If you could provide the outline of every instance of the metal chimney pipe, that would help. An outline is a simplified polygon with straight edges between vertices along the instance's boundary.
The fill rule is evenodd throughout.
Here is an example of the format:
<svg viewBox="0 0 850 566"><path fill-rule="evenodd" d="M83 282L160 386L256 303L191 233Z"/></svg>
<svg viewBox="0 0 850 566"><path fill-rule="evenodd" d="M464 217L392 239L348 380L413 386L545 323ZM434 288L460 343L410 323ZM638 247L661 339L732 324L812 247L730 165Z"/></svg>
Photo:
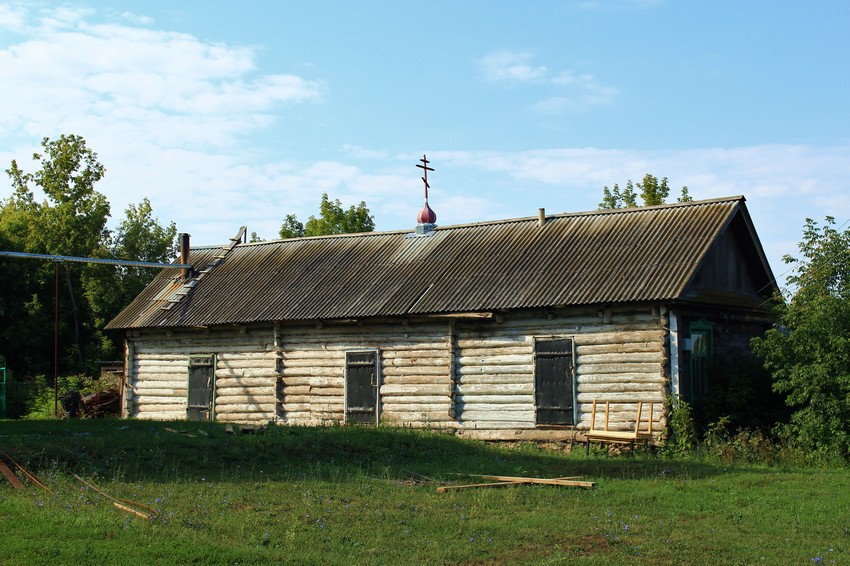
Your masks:
<svg viewBox="0 0 850 566"><path fill-rule="evenodd" d="M543 227L545 223L546 219L545 208L539 208L538 211L538 225L539 227Z"/></svg>
<svg viewBox="0 0 850 566"><path fill-rule="evenodd" d="M188 260L190 249L190 234L186 233L180 233L179 238L180 264L189 264ZM181 272L183 279L188 279L191 274L191 268L183 268Z"/></svg>

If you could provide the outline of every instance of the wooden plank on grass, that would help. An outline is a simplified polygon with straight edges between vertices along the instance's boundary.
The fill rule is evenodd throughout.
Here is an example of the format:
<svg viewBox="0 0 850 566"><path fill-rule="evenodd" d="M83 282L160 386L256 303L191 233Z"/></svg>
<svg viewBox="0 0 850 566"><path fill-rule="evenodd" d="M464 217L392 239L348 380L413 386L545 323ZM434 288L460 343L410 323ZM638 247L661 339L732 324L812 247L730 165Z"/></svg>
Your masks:
<svg viewBox="0 0 850 566"><path fill-rule="evenodd" d="M114 506L119 509L129 513L133 514L146 520L151 520L151 515L147 513L141 512L130 507L117 502L113 501Z"/></svg>
<svg viewBox="0 0 850 566"><path fill-rule="evenodd" d="M595 482L579 481L568 479L552 478L554 479L503 476L487 475L478 475L472 474L471 476L498 481L502 481L524 483L565 486L591 488L595 485Z"/></svg>
<svg viewBox="0 0 850 566"><path fill-rule="evenodd" d="M450 490L473 488L483 488L502 487L520 485L525 482L508 481L504 482L494 482L475 484L457 485L441 486L436 489L437 492L444 492Z"/></svg>
<svg viewBox="0 0 850 566"><path fill-rule="evenodd" d="M15 488L19 489L23 487L22 483L20 481L11 470L4 462L0 460L0 471L10 484Z"/></svg>

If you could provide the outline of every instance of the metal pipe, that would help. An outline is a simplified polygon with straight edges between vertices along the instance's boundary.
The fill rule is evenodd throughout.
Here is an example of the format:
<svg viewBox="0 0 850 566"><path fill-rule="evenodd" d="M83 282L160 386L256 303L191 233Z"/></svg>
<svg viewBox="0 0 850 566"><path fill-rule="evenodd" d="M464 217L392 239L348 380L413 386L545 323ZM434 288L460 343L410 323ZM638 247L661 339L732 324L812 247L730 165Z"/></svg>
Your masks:
<svg viewBox="0 0 850 566"><path fill-rule="evenodd" d="M92 258L68 256L28 253L9 251L0 251L0 256L34 259L39 259L50 260L56 262L72 262L102 264L116 265L132 267L167 268L191 268L192 264L176 263L168 263L148 262L128 260L117 260L102 258Z"/></svg>
<svg viewBox="0 0 850 566"><path fill-rule="evenodd" d="M543 227L545 223L546 219L545 208L539 208L538 211L538 225L539 227Z"/></svg>
<svg viewBox="0 0 850 566"><path fill-rule="evenodd" d="M58 371L58 332L59 310L58 306L59 296L59 262L54 263L55 275L55 290L54 313L54 416L58 419Z"/></svg>
<svg viewBox="0 0 850 566"><path fill-rule="evenodd" d="M190 234L186 233L181 233L179 236L180 243L179 247L180 259L180 263L184 265L189 265L188 261L190 249ZM191 264L188 268L184 267L181 271L183 279L187 279L191 276Z"/></svg>

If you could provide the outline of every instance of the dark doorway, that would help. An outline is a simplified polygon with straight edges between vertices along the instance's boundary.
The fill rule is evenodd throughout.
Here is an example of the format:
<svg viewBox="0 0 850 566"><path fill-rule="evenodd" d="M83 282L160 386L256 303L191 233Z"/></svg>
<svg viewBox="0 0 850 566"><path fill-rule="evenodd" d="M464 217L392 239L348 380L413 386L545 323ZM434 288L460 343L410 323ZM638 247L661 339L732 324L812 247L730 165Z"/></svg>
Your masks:
<svg viewBox="0 0 850 566"><path fill-rule="evenodd" d="M378 392L379 388L378 375L378 355L377 351L346 352L345 395L345 423L377 424L378 418Z"/></svg>
<svg viewBox="0 0 850 566"><path fill-rule="evenodd" d="M547 339L535 341L535 394L536 424L541 425L575 425L574 410L573 347L572 339Z"/></svg>
<svg viewBox="0 0 850 566"><path fill-rule="evenodd" d="M192 356L189 362L189 374L187 419L191 421L204 421L213 419L214 360L214 356Z"/></svg>

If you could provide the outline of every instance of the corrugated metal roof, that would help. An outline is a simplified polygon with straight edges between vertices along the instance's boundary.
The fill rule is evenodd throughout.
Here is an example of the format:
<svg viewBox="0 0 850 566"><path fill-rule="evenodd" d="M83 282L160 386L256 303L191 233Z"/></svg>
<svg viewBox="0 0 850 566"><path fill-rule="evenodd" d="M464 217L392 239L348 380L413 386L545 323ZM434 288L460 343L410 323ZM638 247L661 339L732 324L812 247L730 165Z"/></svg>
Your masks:
<svg viewBox="0 0 850 566"><path fill-rule="evenodd" d="M403 231L305 238L237 245L169 310L162 309L163 297L181 285L178 269L164 270L130 305L109 324L107 328L127 328L216 325L268 321L318 320L486 311L540 307L674 300L680 297L712 243L739 211L749 221L742 196L644 208L550 215L542 228L535 217L441 227L422 237ZM198 267L213 261L219 249L204 248L191 251L189 262Z"/></svg>

